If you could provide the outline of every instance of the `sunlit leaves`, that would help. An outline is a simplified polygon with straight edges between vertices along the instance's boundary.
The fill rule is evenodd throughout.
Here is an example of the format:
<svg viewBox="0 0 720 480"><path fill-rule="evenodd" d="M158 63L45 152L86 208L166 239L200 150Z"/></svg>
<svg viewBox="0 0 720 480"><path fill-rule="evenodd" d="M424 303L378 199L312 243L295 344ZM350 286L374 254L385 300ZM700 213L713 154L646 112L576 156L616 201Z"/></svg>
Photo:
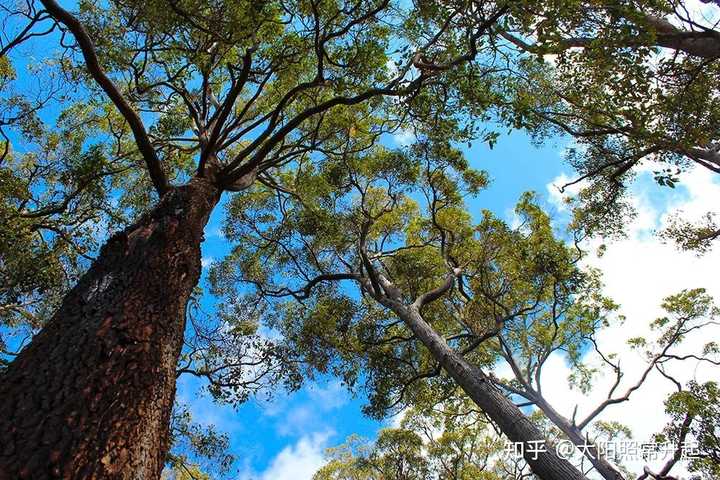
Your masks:
<svg viewBox="0 0 720 480"><path fill-rule="evenodd" d="M715 479L720 472L720 442L718 436L720 425L718 421L720 414L720 391L716 382L707 382L703 384L691 382L688 389L670 395L665 402L666 413L670 414L671 420L662 432L654 437L657 442L668 442L681 448L687 448L687 445L698 445L692 450L689 462L689 472L700 474L703 479Z"/></svg>
<svg viewBox="0 0 720 480"><path fill-rule="evenodd" d="M527 55L518 61L519 75L501 84L512 101L512 108L501 110L501 117L518 127L526 127L540 139L549 132L568 134L578 143L568 160L587 181L578 199L583 208L575 220L592 234L620 233L625 223L632 218L630 206L625 202L626 188L641 164L652 166L658 185L674 188L685 172L693 166L718 172L714 155L720 106L717 93L718 63L711 58L704 57L700 49L682 47L683 38L692 36L698 22L707 21L688 12L680 13L673 1L630 2L603 1L594 2L571 1L516 3L508 23L509 41ZM715 231L701 232L702 227L688 223L679 229L669 229L665 238L676 240L680 247L703 252L716 236Z"/></svg>
<svg viewBox="0 0 720 480"><path fill-rule="evenodd" d="M506 463L502 455L503 441L493 432L480 412L461 400L446 402L435 408L419 402L417 407L404 412L400 426L382 429L374 443L366 442L356 436L350 436L343 445L329 449L327 453L328 463L315 474L314 480L382 480L387 478L413 480L437 479L450 480L496 480L514 477L514 467Z"/></svg>

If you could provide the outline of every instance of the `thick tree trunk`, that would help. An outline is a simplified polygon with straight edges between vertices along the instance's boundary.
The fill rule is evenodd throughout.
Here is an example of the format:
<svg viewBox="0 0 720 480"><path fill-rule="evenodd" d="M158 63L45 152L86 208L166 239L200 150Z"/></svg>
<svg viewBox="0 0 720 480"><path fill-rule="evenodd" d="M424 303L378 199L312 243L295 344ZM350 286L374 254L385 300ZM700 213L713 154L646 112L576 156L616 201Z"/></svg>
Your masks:
<svg viewBox="0 0 720 480"><path fill-rule="evenodd" d="M186 303L201 273L200 247L206 222L219 197L218 191L207 181L195 179L187 185L170 190L154 209L132 226L109 240L90 269L70 292L50 321L0 377L0 480L64 478L69 479L157 479L160 475L168 447L169 421L175 393L175 370L184 335Z"/></svg>
<svg viewBox="0 0 720 480"><path fill-rule="evenodd" d="M407 307L398 305L393 309L413 332L418 339L427 347L432 355L475 403L496 423L511 442L522 442L525 447L524 457L535 475L543 480L586 480L585 476L568 461L558 456L552 447L546 443L546 438L541 430L513 403L492 385L488 377L478 368L472 365L448 346L444 339L423 319L419 311L413 306ZM546 447L546 451L535 454L528 451L528 442L539 442Z"/></svg>

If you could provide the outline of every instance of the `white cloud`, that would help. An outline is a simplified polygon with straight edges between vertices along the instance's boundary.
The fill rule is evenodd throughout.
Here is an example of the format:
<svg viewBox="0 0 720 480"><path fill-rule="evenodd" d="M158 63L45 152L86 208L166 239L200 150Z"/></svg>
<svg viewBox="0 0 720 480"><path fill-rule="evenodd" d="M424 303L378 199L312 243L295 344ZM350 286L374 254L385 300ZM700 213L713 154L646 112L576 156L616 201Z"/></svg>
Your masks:
<svg viewBox="0 0 720 480"><path fill-rule="evenodd" d="M209 266L210 266L213 261L213 257L202 257L201 260L201 265L203 269L205 269Z"/></svg>
<svg viewBox="0 0 720 480"><path fill-rule="evenodd" d="M292 396L282 396L274 397L270 402L259 402L266 416L271 417L281 417L282 421L276 421L276 432L283 436L299 436L308 431L316 430L321 426L325 426L329 429L334 419L326 414L336 410L347 404L351 396L339 380L333 379L325 383L311 383L298 393Z"/></svg>
<svg viewBox="0 0 720 480"><path fill-rule="evenodd" d="M310 404L301 404L290 409L284 416L283 422L277 422L277 431L280 435L287 436L301 434L314 425L320 420L315 409Z"/></svg>
<svg viewBox="0 0 720 480"><path fill-rule="evenodd" d="M700 0L686 0L683 3L683 9L678 11L686 13L687 17L697 24L712 28L716 28L717 24L720 20L720 9L712 2L708 2ZM687 24L674 16L669 17L670 22L676 25L688 29Z"/></svg>
<svg viewBox="0 0 720 480"><path fill-rule="evenodd" d="M277 456L272 459L268 467L262 472L255 474L247 471L242 473L238 479L243 480L311 480L315 472L325 464L324 454L331 432L317 432L300 438L294 445L289 445L279 452Z"/></svg>
<svg viewBox="0 0 720 480"><path fill-rule="evenodd" d="M510 208L505 210L505 217L506 221L512 229L517 229L521 227L522 223L522 218L517 213L514 208Z"/></svg>
<svg viewBox="0 0 720 480"><path fill-rule="evenodd" d="M385 65L387 74L390 78L397 76L399 72L399 70L393 58L388 58Z"/></svg>
<svg viewBox="0 0 720 480"><path fill-rule="evenodd" d="M405 417L409 409L405 408L394 415L390 417L385 420L385 428L391 428L396 429L400 428Z"/></svg>
<svg viewBox="0 0 720 480"><path fill-rule="evenodd" d="M215 237L213 238L225 239L225 236L221 226L216 226L208 228L206 235L211 238Z"/></svg>
<svg viewBox="0 0 720 480"><path fill-rule="evenodd" d="M566 200L570 197L576 195L585 184L581 182L567 187L563 189L563 187L576 180L572 178L564 173L562 173L545 186L549 197L550 203L560 212L565 212L570 211Z"/></svg>
<svg viewBox="0 0 720 480"><path fill-rule="evenodd" d="M410 129L401 129L393 134L393 139L397 145L402 146L406 146L412 144L416 139L414 132Z"/></svg>
<svg viewBox="0 0 720 480"><path fill-rule="evenodd" d="M336 379L328 382L324 387L318 384L311 384L308 391L314 405L321 410L328 411L336 409L346 404L349 399L349 395L347 389L343 386L341 381Z"/></svg>
<svg viewBox="0 0 720 480"><path fill-rule="evenodd" d="M190 410L192 417L192 421L206 427L213 426L226 433L243 430L245 427L243 420L237 415L236 411L232 406L216 402L208 395L201 393L201 389L205 382L195 377L183 375L178 378L177 387L176 400L178 404L186 406Z"/></svg>
<svg viewBox="0 0 720 480"><path fill-rule="evenodd" d="M720 302L720 286L717 281L717 267L720 263L720 249L716 248L702 257L677 250L674 245L663 244L652 232L666 224L673 211L682 210L689 217L699 216L720 198L720 186L706 169L696 169L683 176L679 190L667 192L650 184L648 188L636 187L632 200L639 213L638 218L628 229L628 238L607 244L607 252L601 257L593 256L587 262L603 271L605 293L621 305L621 312L627 319L624 324L604 329L598 337L600 348L617 353L625 374L616 393L622 393L639 379L647 363L645 358L627 345L626 340L633 337L653 338L649 323L664 314L660 306L663 298L687 288L703 287ZM643 387L632 395L630 401L609 407L599 419L616 420L630 427L637 441L647 441L653 433L660 431L666 423L663 401L674 389L674 385L654 370L649 376ZM605 398L615 377L610 374L598 379L592 392L586 396L568 387L567 378L571 372L561 355L553 355L544 369L543 390L558 411L570 418L577 404L579 420ZM701 382L720 377L718 369L694 362L677 362L666 370L685 384L692 379ZM720 328L702 329L698 335L690 335L683 344L682 351L699 351L708 340L720 337ZM637 474L646 462L629 462ZM588 245L590 251L596 251L600 241L596 239ZM651 468L656 468L665 462L651 462ZM566 180L563 175L551 183L560 183ZM508 376L510 372L503 368L498 373ZM552 188L548 186L553 204Z"/></svg>

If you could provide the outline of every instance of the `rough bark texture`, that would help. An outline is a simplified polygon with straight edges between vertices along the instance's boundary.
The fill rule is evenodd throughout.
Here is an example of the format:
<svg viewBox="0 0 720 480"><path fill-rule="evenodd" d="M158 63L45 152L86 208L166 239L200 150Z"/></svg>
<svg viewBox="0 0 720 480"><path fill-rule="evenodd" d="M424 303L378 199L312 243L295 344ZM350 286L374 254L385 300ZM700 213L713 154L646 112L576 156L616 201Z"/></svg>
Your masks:
<svg viewBox="0 0 720 480"><path fill-rule="evenodd" d="M168 447L169 421L175 393L175 370L184 332L186 303L201 273L200 247L205 224L218 198L218 191L205 180L195 179L187 185L170 190L154 209L124 231L113 236L102 249L97 260L67 296L51 320L0 377L0 480L64 478L69 479L157 479L160 475Z"/></svg>
<svg viewBox="0 0 720 480"><path fill-rule="evenodd" d="M525 459L536 476L543 480L586 480L585 476L566 460L559 457L549 445L546 451L535 456L527 452L528 441L547 441L541 430L507 398L493 386L485 374L478 368L468 363L465 359L450 348L431 326L427 324L415 307L398 306L396 312L448 373L463 389L468 396L497 424L511 442L523 442L525 446Z"/></svg>

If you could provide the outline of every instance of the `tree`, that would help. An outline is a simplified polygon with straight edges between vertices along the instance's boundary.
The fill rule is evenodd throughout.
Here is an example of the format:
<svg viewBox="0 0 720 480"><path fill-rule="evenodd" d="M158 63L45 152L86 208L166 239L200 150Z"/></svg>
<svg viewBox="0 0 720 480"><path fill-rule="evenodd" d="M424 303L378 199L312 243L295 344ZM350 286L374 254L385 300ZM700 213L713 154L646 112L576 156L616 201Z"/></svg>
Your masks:
<svg viewBox="0 0 720 480"><path fill-rule="evenodd" d="M720 174L720 157L718 153L718 60L720 56L720 35L717 24L720 7L712 1L701 11L687 2L672 0L652 2L630 1L612 1L590 2L572 0L561 2L534 2L520 4L501 34L511 48L524 53L529 64L541 62L518 73L518 95L507 115L534 131L539 138L550 133L570 134L576 143L568 151L568 161L579 173L573 182L558 187L563 190L579 182L583 188L578 199L583 208L578 214L578 220L591 230L605 234L618 231L631 206L624 201L628 186L642 166L652 169L654 179L660 187L674 188L692 167ZM705 252L720 235L716 211L710 208L702 218L689 218L680 211L662 234L664 238L675 241L683 248Z"/></svg>
<svg viewBox="0 0 720 480"><path fill-rule="evenodd" d="M662 305L667 315L654 320L650 325L651 336L628 339L629 346L642 352L646 363L635 378L628 379L622 364L624 360L614 351L601 345L597 338L611 322L623 323L626 319L613 317L612 312L617 307L606 299L593 305L580 305L581 309L596 308L595 314L581 313L582 317L572 309L554 308L550 315L533 319L532 323L498 334L500 355L509 365L514 377L510 381L494 378L495 383L510 393L537 407L563 435L574 443L605 478L617 478L613 472L595 463L607 456L598 442L609 434L623 433L622 427L597 420L605 410L629 401L631 396L639 394L651 373L656 372L672 383L679 393L695 389L693 380L688 381L682 371L688 361L718 365L717 351L713 342L688 349L684 344L690 335L704 336L709 327L716 324L717 308L703 289L685 290L665 299ZM571 417L558 412L543 392L540 380L548 355L564 350L574 370L569 382L585 393L598 388L593 385L593 379L607 371L614 378L602 400L596 404L576 405ZM671 443L675 453L657 476L668 475L679 459L688 433L681 437L677 435L664 443ZM608 458L613 462L622 468L620 459ZM581 354L582 348L590 348L591 354ZM624 478L631 477L631 472L621 472Z"/></svg>
<svg viewBox="0 0 720 480"><path fill-rule="evenodd" d="M605 479L629 478L595 442L624 432L622 426L596 421L605 408L628 400L654 370L671 379L667 366L688 359L718 364L712 343L701 352L678 353L677 348L688 334L715 323L716 309L701 290L688 291L667 299L664 308L676 319L661 318L653 324L658 333L657 345L632 340L634 345L648 349L646 370L621 394L618 388L624 373L614 355L599 349L595 336L612 321L617 305L602 295L598 272L577 267L583 252L576 246L555 237L549 218L527 194L516 209L521 225L514 230L486 211L476 225L462 206L463 196L484 186L483 173L471 170L460 153L442 140L424 136L406 152L377 150L327 159L313 170L307 169L300 178L289 172L284 178L286 195L277 195L259 186L253 195L237 198L228 212L227 235L241 246L213 270L213 282L232 299L241 293L223 289L243 283L254 286L253 302L267 302L269 324L281 331L292 349L303 353L314 368L341 376L352 387L363 373L371 402L366 411L380 418L399 405L416 405L454 397L459 386L511 442L552 442L552 436L517 407L536 407L560 435L575 444L595 470ZM585 363L587 348L595 349L602 365L618 378L598 407L583 405L587 417L562 416L544 396L541 384L542 369L552 354L564 351L574 368L573 384L587 390L596 372ZM572 476L573 467L552 456L551 447L546 458L525 451L525 460L540 479ZM498 361L507 362L515 377L508 382L491 374ZM310 183L317 186L313 197L293 195L298 186ZM255 218L242 214L248 210L262 212ZM283 319L275 319L280 308L287 310Z"/></svg>
<svg viewBox="0 0 720 480"><path fill-rule="evenodd" d="M532 221L530 238L511 233L503 223L490 215L476 227L461 207L463 192L479 190L487 180L483 174L469 168L466 159L445 141L429 138L416 144L408 154L377 148L367 152L329 157L317 169L303 169L300 177L289 172L285 177L284 195L276 195L262 188L233 202L228 215L227 235L241 246L213 271L212 282L230 298L239 298L238 290L223 290L242 282L255 286L261 300L268 302L269 324L281 330L295 351L303 352L310 363L323 372L332 367L351 386L362 372L369 372L371 405L369 412L382 417L392 406L392 396L399 394L401 402L414 382L438 376L443 369L450 377L443 380L446 389L459 385L512 442L546 441L544 432L493 385L490 376L478 366L490 366L484 343L507 318L533 310L550 290L552 275L562 275L569 289L582 280L572 265L572 253L553 237L547 219L527 200L525 206ZM475 333L454 330L453 308L438 307L435 301L443 298L459 277L460 291L467 296L492 269L499 269L496 288L507 289L514 302L510 311L497 311L497 301L477 304L476 325ZM525 460L539 478L582 478L582 474L550 449L537 456L526 454ZM273 321L280 307L273 299L293 296L303 303L286 305L287 313L281 322ZM352 294L331 285L340 281L352 281L360 290ZM306 188L302 197L294 194L299 185L317 185L312 195ZM450 329L450 345L439 332L438 322ZM412 195L425 197L426 217ZM246 211L258 212L258 216L248 217ZM506 262L494 267L493 262Z"/></svg>
<svg viewBox="0 0 720 480"><path fill-rule="evenodd" d="M298 2L198 1L81 3L74 14L52 0L3 7L5 25L0 52L0 75L2 91L1 216L2 279L10 279L0 290L2 322L42 331L1 371L0 392L5 401L0 409L0 478L45 478L50 476L127 478L158 475L166 457L178 359L183 354L181 371L209 379L218 398L243 400L245 387L258 384L244 375L255 361L279 361L288 350L266 343L259 352L241 324L227 345L257 357L233 363L226 354L204 346L183 348L187 305L200 275L200 249L207 220L229 192L239 192L234 214L272 223L257 191L309 202L346 175L340 157L374 152L384 135L406 127L445 140L438 154L460 162L449 146L478 139L493 144L497 135L483 125L497 114L510 125L541 129L542 121L524 122L542 104L555 98L544 91L546 70L509 55L500 37L516 24L531 25L535 1L514 5L491 1L425 2L340 2L313 0ZM444 251L447 240L440 232L441 262L432 266L450 285L435 291L436 276L411 290L423 312L455 283L456 267ZM391 286L388 294L373 269L382 258L369 258L363 240L371 230L361 234L358 258L363 290L385 301L397 302ZM484 380L474 393L519 419L531 439L543 435ZM300 236L330 228L321 212L311 209L290 229ZM27 47L48 55L43 65L28 64L16 53ZM538 464L577 478L577 472L548 455ZM336 163L328 181L318 182L314 170L331 159ZM477 189L483 178L460 167L465 184ZM405 319L434 338L416 310ZM245 263L247 279L262 271L261 263ZM96 248L105 229L126 227ZM431 187L452 193L452 178ZM273 237L247 244L249 254ZM520 88L526 78L518 73L532 73L531 88ZM400 158L401 174L417 178ZM411 162L423 166L422 146ZM4 361L16 354L8 344ZM549 252L568 260L558 247ZM199 335L201 343L219 337ZM44 79L37 89L29 79ZM289 384L298 380L291 368Z"/></svg>
<svg viewBox="0 0 720 480"><path fill-rule="evenodd" d="M720 471L720 444L718 440L718 432L720 428L717 421L718 389L716 382L708 382L702 385L692 382L687 390L678 392L670 396L666 402L666 411L671 414L672 422L660 433L655 437L660 442L669 440L678 447L659 472L655 473L647 469L640 478L661 478L667 475L682 455L681 446L689 436L696 438L698 442L698 450L691 461L689 470L694 473L699 473L705 478L711 479L716 477Z"/></svg>
<svg viewBox="0 0 720 480"><path fill-rule="evenodd" d="M345 444L328 450L328 463L315 474L314 480L428 479L459 480L479 479L484 480L521 479L526 465L519 465L513 457L503 456L504 443L493 431L482 413L471 406L470 402L455 399L444 404L414 408L405 414L399 426L382 430L373 444L367 444L357 437L350 437Z"/></svg>
<svg viewBox="0 0 720 480"><path fill-rule="evenodd" d="M230 468L235 458L227 452L229 445L229 440L227 436L217 432L213 426L204 427L192 422L192 417L187 407L180 406L173 411L171 423L171 433L173 448L180 453L169 453L167 474L160 478L172 478L176 480L208 480L212 478L207 472L215 473L215 478L221 478Z"/></svg>
<svg viewBox="0 0 720 480"><path fill-rule="evenodd" d="M203 229L224 192L244 191L258 182L283 193L275 177L288 167L346 148L364 150L401 125L403 117L429 115L434 104L448 101L443 91L458 78L471 83L495 69L489 30L509 9L492 2L468 2L441 9L424 3L407 10L387 1L367 2L143 2L81 3L79 11L73 14L52 0L4 8L8 29L2 49L3 104L8 114L3 121L3 184L3 255L27 249L27 262L3 262L3 274L16 280L35 269L27 284L8 289L4 310L39 319L31 326L43 328L3 371L0 380L0 444L0 478L157 478L165 461L178 358L183 345L186 306L199 277ZM35 103L22 81L12 81L22 63L11 55L39 37L60 46L45 64L66 91L47 90ZM90 244L98 218L116 226L134 215L134 222L108 239L93 259ZM56 273L83 256L75 277ZM58 308L50 317L24 298L39 298L42 307ZM206 377L219 372L208 366L186 370ZM485 108L474 105L458 109L457 116ZM34 259L51 259L47 269L38 269ZM71 179L64 188L45 181ZM60 294L53 300L42 295L49 289Z"/></svg>

